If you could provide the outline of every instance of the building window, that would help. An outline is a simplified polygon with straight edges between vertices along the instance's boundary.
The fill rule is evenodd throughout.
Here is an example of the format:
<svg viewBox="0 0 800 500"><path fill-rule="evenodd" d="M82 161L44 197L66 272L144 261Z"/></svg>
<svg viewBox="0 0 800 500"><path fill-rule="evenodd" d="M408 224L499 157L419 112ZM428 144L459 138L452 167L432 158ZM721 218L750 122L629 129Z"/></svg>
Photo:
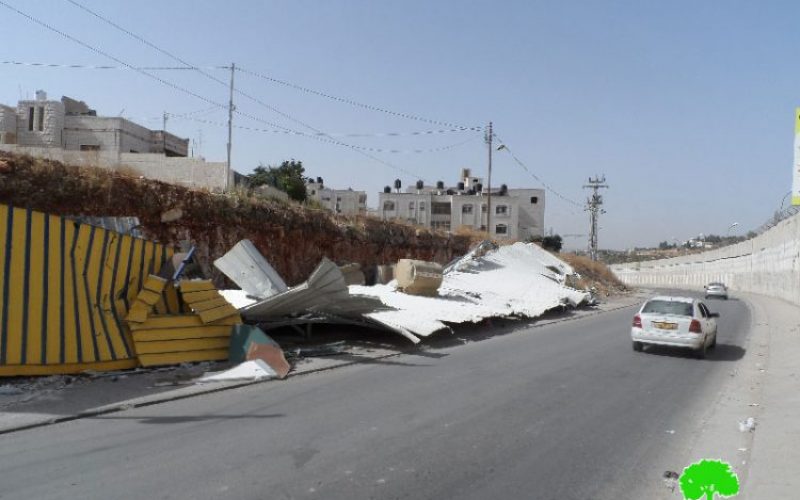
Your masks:
<svg viewBox="0 0 800 500"><path fill-rule="evenodd" d="M80 145L79 149L82 151L98 151L100 150L100 146L98 145Z"/></svg>
<svg viewBox="0 0 800 500"><path fill-rule="evenodd" d="M37 130L41 132L42 130L43 132L44 116L44 107L39 106L38 109L37 126Z"/></svg>
<svg viewBox="0 0 800 500"><path fill-rule="evenodd" d="M496 205L495 210L497 215L506 215L508 212L508 206L504 205Z"/></svg>
<svg viewBox="0 0 800 500"><path fill-rule="evenodd" d="M431 228L434 230L444 231L449 232L451 227L450 221L435 221L431 222Z"/></svg>
<svg viewBox="0 0 800 500"><path fill-rule="evenodd" d="M485 204L483 204L481 208L482 213L487 213L487 205Z"/></svg>
<svg viewBox="0 0 800 500"><path fill-rule="evenodd" d="M424 212L426 207L425 206L425 202L420 202L419 205L419 210Z"/></svg>
<svg viewBox="0 0 800 500"><path fill-rule="evenodd" d="M495 233L498 234L507 234L507 225L503 224L497 224L495 228Z"/></svg>
<svg viewBox="0 0 800 500"><path fill-rule="evenodd" d="M395 209L395 203L392 201L385 201L383 205L383 211L394 211Z"/></svg>
<svg viewBox="0 0 800 500"><path fill-rule="evenodd" d="M451 204L448 202L444 203L440 202L432 202L432 214L439 215L449 215L451 212Z"/></svg>
<svg viewBox="0 0 800 500"><path fill-rule="evenodd" d="M316 195L316 191L315 190L311 190L311 195L313 195L311 196Z"/></svg>
<svg viewBox="0 0 800 500"><path fill-rule="evenodd" d="M538 202L538 197L535 196L530 198L530 203L533 204L537 204Z"/></svg>
<svg viewBox="0 0 800 500"><path fill-rule="evenodd" d="M29 107L28 122L28 130L33 132L34 128L34 112L35 108L33 107Z"/></svg>
<svg viewBox="0 0 800 500"><path fill-rule="evenodd" d="M467 204L462 206L462 214L472 214L473 212L473 205L469 204Z"/></svg>
<svg viewBox="0 0 800 500"><path fill-rule="evenodd" d="M409 211L413 211L415 206L415 202L414 201L410 201L412 202L409 202Z"/></svg>

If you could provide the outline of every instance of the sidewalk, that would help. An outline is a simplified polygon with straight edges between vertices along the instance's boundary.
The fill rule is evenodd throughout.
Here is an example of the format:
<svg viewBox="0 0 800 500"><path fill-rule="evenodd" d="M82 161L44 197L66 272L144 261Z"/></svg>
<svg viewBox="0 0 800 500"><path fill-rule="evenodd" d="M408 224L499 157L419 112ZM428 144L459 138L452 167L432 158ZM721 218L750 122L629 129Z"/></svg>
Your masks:
<svg viewBox="0 0 800 500"><path fill-rule="evenodd" d="M280 380L251 381L196 384L192 381L206 372L224 370L228 364L207 362L168 368L145 370L141 369L87 376L56 376L25 380L25 384L20 386L18 381L0 379L0 434L6 433L139 407L147 406L262 383L282 383ZM640 292L611 297L597 307L550 313L535 321L521 321L498 319L485 323L460 326L451 335L442 331L416 347L392 335L376 334L372 343L367 335L360 336L363 340L346 341L340 352L332 355L302 357L296 360L287 380L295 377L360 363L373 363L383 359L418 350L436 349L447 345L480 341L497 335L512 334L517 330L581 318L641 303L643 296ZM316 340L321 344L337 339L318 336Z"/></svg>

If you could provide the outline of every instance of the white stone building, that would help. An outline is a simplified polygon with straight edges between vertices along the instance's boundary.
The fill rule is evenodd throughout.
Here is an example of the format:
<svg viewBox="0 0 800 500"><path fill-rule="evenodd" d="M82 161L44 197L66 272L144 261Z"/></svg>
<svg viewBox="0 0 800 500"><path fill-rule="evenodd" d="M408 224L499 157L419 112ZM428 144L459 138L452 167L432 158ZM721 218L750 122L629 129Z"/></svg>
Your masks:
<svg viewBox="0 0 800 500"><path fill-rule="evenodd" d="M384 219L399 219L436 230L455 232L463 226L480 231L487 231L488 218L488 192L484 187L482 178L472 177L469 169L463 169L457 187L445 188L443 181L434 187L421 185L411 186L404 193L395 185L395 191L388 187L379 196L378 215ZM492 188L491 203L492 207L491 228L490 235L495 239L522 240L532 237L544 237L545 193L543 189L525 188L500 188Z"/></svg>
<svg viewBox="0 0 800 500"><path fill-rule="evenodd" d="M323 207L335 213L345 215L365 215L367 210L366 202L367 198L366 192L362 191L355 191L351 189L332 189L324 186L323 180L319 177L315 180L310 180L306 185L307 197L316 201Z"/></svg>
<svg viewBox="0 0 800 500"><path fill-rule="evenodd" d="M23 153L76 165L95 166L123 170L127 173L187 186L219 190L225 187L226 162L207 162L203 159L187 158L189 140L174 135L162 130L150 130L122 117L100 117L83 102L63 96L60 101L47 99L45 92L37 91L35 100L20 100L15 108L0 104L0 150Z"/></svg>

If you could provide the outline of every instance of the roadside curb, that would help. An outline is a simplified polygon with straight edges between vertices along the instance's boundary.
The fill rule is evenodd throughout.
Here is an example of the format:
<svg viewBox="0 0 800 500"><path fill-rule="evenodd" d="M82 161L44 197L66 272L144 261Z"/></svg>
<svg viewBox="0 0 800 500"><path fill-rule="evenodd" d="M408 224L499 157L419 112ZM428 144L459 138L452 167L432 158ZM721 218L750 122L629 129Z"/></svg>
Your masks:
<svg viewBox="0 0 800 500"><path fill-rule="evenodd" d="M61 423L100 416L137 408L141 408L195 397L270 382L275 382L277 379L264 379L264 380L223 383L205 389L197 385L197 390L176 394L180 389L174 390L151 396L144 396L130 400L80 412L70 415L43 418L37 421L0 429L0 436L13 433ZM375 356L364 356L359 359L353 359L321 367L289 373L292 377L303 376L333 370L339 368L395 357L405 354L413 354L409 349ZM633 302L625 301L625 303L605 309L588 311L577 316L541 321L534 320L531 324L523 325L525 329L542 327L553 324L582 319L634 306L639 302L638 298Z"/></svg>

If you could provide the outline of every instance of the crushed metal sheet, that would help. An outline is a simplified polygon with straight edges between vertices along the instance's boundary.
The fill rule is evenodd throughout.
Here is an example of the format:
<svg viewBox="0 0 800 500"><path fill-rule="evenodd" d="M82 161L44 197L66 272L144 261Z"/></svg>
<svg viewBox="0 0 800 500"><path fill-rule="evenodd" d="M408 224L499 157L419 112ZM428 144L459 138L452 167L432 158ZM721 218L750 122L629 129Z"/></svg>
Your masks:
<svg viewBox="0 0 800 500"><path fill-rule="evenodd" d="M248 294L255 297L264 299L287 291L288 287L280 276L248 239L240 241L222 257L214 261L214 266L222 272Z"/></svg>
<svg viewBox="0 0 800 500"><path fill-rule="evenodd" d="M228 370L209 373L197 380L197 383L224 382L247 381L255 381L268 379L277 377L277 373L263 360L257 359L244 362Z"/></svg>
<svg viewBox="0 0 800 500"><path fill-rule="evenodd" d="M389 311L369 313L368 317L400 328L404 328L416 335L426 336L445 327L445 323L477 322L490 317L518 317L535 318L552 309L567 305L576 305L588 300L588 294L563 286L565 276L572 273L572 268L534 244L518 243L493 250L483 242L469 254L447 266L438 297L421 297L404 294L396 290L391 284L368 287L350 286L351 293L375 296L397 311Z"/></svg>
<svg viewBox="0 0 800 500"><path fill-rule="evenodd" d="M240 309L241 314L247 319L255 321L293 315L306 311L317 312L348 317L357 316L386 308L380 300L374 297L353 295L348 291L342 272L334 263L324 257L321 262L305 283L292 288Z"/></svg>

